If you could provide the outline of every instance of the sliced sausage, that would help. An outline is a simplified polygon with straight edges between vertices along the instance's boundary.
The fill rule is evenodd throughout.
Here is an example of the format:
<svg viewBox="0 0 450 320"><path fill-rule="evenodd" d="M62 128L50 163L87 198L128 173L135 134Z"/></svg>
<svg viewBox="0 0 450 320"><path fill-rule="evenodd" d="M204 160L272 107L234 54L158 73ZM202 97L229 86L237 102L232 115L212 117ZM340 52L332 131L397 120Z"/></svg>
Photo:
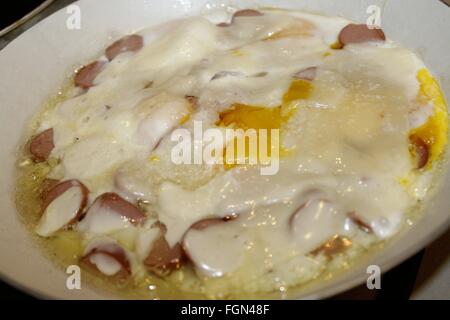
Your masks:
<svg viewBox="0 0 450 320"><path fill-rule="evenodd" d="M118 194L110 192L111 193L105 193L99 196L95 201L92 207L96 206L98 210L108 210L117 214L125 218L132 223L136 225L140 224L146 219L146 215L134 205L121 197Z"/></svg>
<svg viewBox="0 0 450 320"><path fill-rule="evenodd" d="M367 223L360 218L355 212L350 212L348 215L348 216L352 222L356 224L361 230L367 233L372 233L373 231L372 227Z"/></svg>
<svg viewBox="0 0 450 320"><path fill-rule="evenodd" d="M49 191L61 181L55 179L45 178L42 183L40 188L41 198L42 200L46 198Z"/></svg>
<svg viewBox="0 0 450 320"><path fill-rule="evenodd" d="M252 9L242 9L244 10L240 10L234 13L233 18L242 17L260 16L263 16L263 12L262 14L260 11Z"/></svg>
<svg viewBox="0 0 450 320"><path fill-rule="evenodd" d="M245 17L264 16L262 15L264 14L259 11L252 9L244 9L242 10L236 11L233 15L230 23L224 22L217 24L218 27L227 27L231 25L237 17Z"/></svg>
<svg viewBox="0 0 450 320"><path fill-rule="evenodd" d="M327 258L330 258L337 254L343 253L346 250L352 245L352 241L349 239L345 237L339 236L335 236L316 249L310 252L310 254L315 256L320 254L324 254Z"/></svg>
<svg viewBox="0 0 450 320"><path fill-rule="evenodd" d="M77 180L68 180L57 184L50 189L43 195L42 204L42 208L43 214L35 230L38 235L45 237L50 236L57 231L65 227L73 225L75 223L81 218L85 211L87 204L89 191L82 183Z"/></svg>
<svg viewBox="0 0 450 320"><path fill-rule="evenodd" d="M211 226L232 220L236 219L239 216L235 215L228 215L222 218L209 218L201 220L196 222L190 226L190 229L201 230Z"/></svg>
<svg viewBox="0 0 450 320"><path fill-rule="evenodd" d="M316 78L317 72L317 67L311 67L304 69L294 74L293 77L295 79L303 80L312 81Z"/></svg>
<svg viewBox="0 0 450 320"><path fill-rule="evenodd" d="M95 78L96 78L98 74L102 71L106 63L105 61L95 61L85 66L78 70L74 78L74 83L75 85L84 89L88 89L94 85Z"/></svg>
<svg viewBox="0 0 450 320"><path fill-rule="evenodd" d="M226 220L219 218L211 218L207 219L204 219L197 222L193 224L190 228L192 229L199 230L203 230L208 227L225 222Z"/></svg>
<svg viewBox="0 0 450 320"><path fill-rule="evenodd" d="M96 198L94 202L89 208L85 217L76 225L79 231L97 234L106 234L134 226L142 225L146 219L146 215L137 207L124 199L115 193L104 193Z"/></svg>
<svg viewBox="0 0 450 320"><path fill-rule="evenodd" d="M33 137L30 143L29 150L33 156L35 161L40 162L46 161L54 148L54 132L53 128L50 128Z"/></svg>
<svg viewBox="0 0 450 320"><path fill-rule="evenodd" d="M81 259L81 262L86 264L89 266L94 268L106 276L118 276L121 278L131 276L131 265L126 252L121 246L111 240L110 242L101 242L88 245L86 249L85 253Z"/></svg>
<svg viewBox="0 0 450 320"><path fill-rule="evenodd" d="M341 30L338 39L340 44L344 46L347 44L356 43L361 43L373 41L385 41L386 39L384 32L380 29L371 29L365 24L349 24Z"/></svg>
<svg viewBox="0 0 450 320"><path fill-rule="evenodd" d="M180 268L184 257L182 248L180 244L178 243L171 247L165 238L163 230L160 230L160 233L153 243L149 253L147 257L144 261L144 265L151 271L159 273L163 272L169 272L176 269Z"/></svg>
<svg viewBox="0 0 450 320"><path fill-rule="evenodd" d="M190 227L183 237L182 245L184 252L189 259L195 266L198 271L210 277L220 277L236 269L241 264L244 254L245 243L247 238L240 228L223 228L219 225L226 225L230 219L224 218L211 218L198 221Z"/></svg>
<svg viewBox="0 0 450 320"><path fill-rule="evenodd" d="M346 214L338 203L330 199L326 199L324 194L309 192L309 194L305 195L301 205L290 214L287 226L293 241L303 252L311 252L325 243L336 234L337 230L344 230L346 219ZM311 230L315 230L319 227L321 232L311 232Z"/></svg>
<svg viewBox="0 0 450 320"><path fill-rule="evenodd" d="M47 183L55 184L50 188L49 187L43 196L42 209L45 210L50 204L52 202L60 196L69 189L75 187L80 188L84 196L83 198L82 207L83 211L87 204L87 199L89 192L88 188L82 183L78 180L73 179L64 181L59 183L55 183L56 180L50 179Z"/></svg>
<svg viewBox="0 0 450 320"><path fill-rule="evenodd" d="M139 35L128 35L118 40L108 47L105 51L105 53L109 61L113 60L116 56L122 53L127 52L135 52L140 50L143 46L143 37Z"/></svg>
<svg viewBox="0 0 450 320"><path fill-rule="evenodd" d="M416 161L416 168L419 169L425 167L428 162L429 158L429 148L425 141L419 137L417 136L411 136L410 139L411 149L415 157Z"/></svg>

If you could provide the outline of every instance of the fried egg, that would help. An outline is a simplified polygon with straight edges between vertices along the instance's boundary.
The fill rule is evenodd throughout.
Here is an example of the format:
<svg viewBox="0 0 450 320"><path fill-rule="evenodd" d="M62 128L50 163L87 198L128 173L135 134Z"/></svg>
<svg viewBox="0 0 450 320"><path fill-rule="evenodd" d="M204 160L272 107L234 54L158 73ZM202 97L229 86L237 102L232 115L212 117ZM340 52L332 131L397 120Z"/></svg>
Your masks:
<svg viewBox="0 0 450 320"><path fill-rule="evenodd" d="M84 250L79 260L86 266L113 281L148 284L156 273L168 285L188 293L217 297L241 297L247 294L279 291L314 280L326 271L338 270L374 245L391 239L402 229L411 213L425 197L431 183L430 177L443 157L447 143L448 123L446 103L437 81L416 54L385 37L382 30L369 28L338 17L327 17L300 12L271 9L235 11L228 20L218 23L209 15L186 18L124 37L107 48L104 56L78 70L64 100L45 110L37 118L37 128L26 156L32 159L31 167L45 164L48 168L38 181L51 179L56 183L45 192L42 215L35 232L49 241L56 235L76 231ZM219 134L230 130L254 130L260 142L260 133L276 129L279 135L275 149L273 136L254 150L266 149L268 161L279 161L277 172L271 175L261 175L262 163L250 164L226 153L249 137L241 136L220 140L213 145L225 163L203 163L197 156L209 144L198 136L199 123L202 131L213 129ZM173 132L182 132L192 140L182 140L193 163L174 163L173 155L180 142ZM244 160L250 159L251 148L246 146Z"/></svg>

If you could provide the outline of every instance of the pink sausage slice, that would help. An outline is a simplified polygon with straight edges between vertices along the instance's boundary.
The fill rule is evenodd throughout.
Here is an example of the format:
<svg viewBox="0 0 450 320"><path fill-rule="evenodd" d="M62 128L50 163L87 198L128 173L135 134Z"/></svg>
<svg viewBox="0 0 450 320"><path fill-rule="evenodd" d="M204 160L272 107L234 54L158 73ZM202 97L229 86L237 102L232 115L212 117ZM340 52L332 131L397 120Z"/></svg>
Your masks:
<svg viewBox="0 0 450 320"><path fill-rule="evenodd" d="M344 45L354 43L361 43L373 41L385 41L386 39L384 32L380 29L371 29L365 24L349 24L341 30L338 38L340 44Z"/></svg>
<svg viewBox="0 0 450 320"><path fill-rule="evenodd" d="M78 70L74 78L74 83L75 85L84 89L88 89L94 85L94 81L98 74L101 72L103 68L106 63L105 61L95 61L85 66Z"/></svg>
<svg viewBox="0 0 450 320"><path fill-rule="evenodd" d="M60 182L60 181L55 179L45 178L42 183L40 189L41 195L41 199L44 200L50 190Z"/></svg>
<svg viewBox="0 0 450 320"><path fill-rule="evenodd" d="M153 243L150 251L147 257L144 261L144 264L148 270L160 273L167 273L180 268L186 257L185 252L179 242L172 247L171 247L165 238L165 234L167 230L165 225L157 221L156 225L160 230L159 235ZM231 217L226 217L224 218L212 218L199 221L193 224L190 228L191 229L201 230L218 223L222 223L233 218Z"/></svg>
<svg viewBox="0 0 450 320"><path fill-rule="evenodd" d="M317 67L311 67L304 69L294 74L293 77L295 79L303 80L312 81L316 78L317 72Z"/></svg>
<svg viewBox="0 0 450 320"><path fill-rule="evenodd" d="M131 275L131 266L126 253L124 249L117 244L113 242L110 243L103 243L95 246L86 253L81 259L81 261L89 266L94 268L103 273L99 268L94 262L96 256L105 256L114 259L121 266L121 270L111 275L117 275L120 277L126 277Z"/></svg>
<svg viewBox="0 0 450 320"><path fill-rule="evenodd" d="M227 27L231 25L234 22L235 18L241 17L245 17L264 16L262 15L264 14L259 11L252 9L242 9L244 10L240 10L234 13L230 23L223 22L216 25L219 27Z"/></svg>
<svg viewBox="0 0 450 320"><path fill-rule="evenodd" d="M77 180L67 180L53 186L42 195L42 215L34 231L41 237L49 237L59 230L69 227L78 222L83 215L87 204L89 191L82 183Z"/></svg>
<svg viewBox="0 0 450 320"><path fill-rule="evenodd" d="M233 18L242 17L257 16L261 16L264 14L259 11L252 9L242 9L244 10L240 10L234 13Z"/></svg>
<svg viewBox="0 0 450 320"><path fill-rule="evenodd" d="M202 230L210 226L211 226L225 222L236 219L239 216L226 216L223 218L211 218L200 220L191 225L190 229L201 230Z"/></svg>
<svg viewBox="0 0 450 320"><path fill-rule="evenodd" d="M232 217L203 219L193 224L185 233L183 237L182 244L183 251L189 260L196 268L196 270L210 277L219 277L237 268L242 261L245 244L247 238L238 231L234 231L231 229L223 228L229 221L237 217ZM217 229L213 228L218 225Z"/></svg>
<svg viewBox="0 0 450 320"><path fill-rule="evenodd" d="M206 229L207 227L211 226L225 222L223 219L217 218L209 218L211 219L207 219L201 220L195 223L191 226L191 229L200 230Z"/></svg>
<svg viewBox="0 0 450 320"><path fill-rule="evenodd" d="M143 37L139 35L128 35L118 40L111 45L106 49L105 53L109 61L113 60L116 56L122 53L132 51L130 52L135 52L140 50L143 46Z"/></svg>
<svg viewBox="0 0 450 320"><path fill-rule="evenodd" d="M118 214L126 218L135 225L142 223L146 219L146 215L140 210L138 208L115 193L104 193L98 197L94 202L91 208L94 206L100 210L104 209L109 210Z"/></svg>
<svg viewBox="0 0 450 320"><path fill-rule="evenodd" d="M144 261L144 265L151 271L158 272L169 272L178 269L181 265L184 259L183 251L180 244L178 243L171 247L165 238L163 229L161 231L159 237L153 242L152 247L147 257Z"/></svg>
<svg viewBox="0 0 450 320"><path fill-rule="evenodd" d="M413 150L414 155L416 159L416 168L419 169L423 168L428 163L429 157L429 149L427 144L419 137L415 136L411 136L410 139L410 143Z"/></svg>
<svg viewBox="0 0 450 320"><path fill-rule="evenodd" d="M30 153L34 156L35 161L40 162L46 161L51 153L54 147L54 134L53 127L42 132L34 137L31 141L29 148Z"/></svg>
<svg viewBox="0 0 450 320"><path fill-rule="evenodd" d="M350 212L349 214L348 212L348 216L352 222L356 224L361 230L367 233L372 233L373 231L372 227L361 218L354 212Z"/></svg>
<svg viewBox="0 0 450 320"><path fill-rule="evenodd" d="M67 180L60 183L54 185L44 193L42 200L42 211L45 211L50 204L52 202L64 193L71 188L76 187L81 189L83 197L78 211L76 216L73 220L69 222L69 225L77 222L84 212L87 205L89 190L84 184L77 180Z"/></svg>

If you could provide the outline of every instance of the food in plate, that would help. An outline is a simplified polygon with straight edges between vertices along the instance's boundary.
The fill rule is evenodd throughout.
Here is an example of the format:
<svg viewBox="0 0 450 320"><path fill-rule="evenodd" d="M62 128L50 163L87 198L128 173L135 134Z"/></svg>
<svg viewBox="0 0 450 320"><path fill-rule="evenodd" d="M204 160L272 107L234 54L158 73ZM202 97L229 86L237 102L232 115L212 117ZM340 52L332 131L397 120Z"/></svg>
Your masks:
<svg viewBox="0 0 450 320"><path fill-rule="evenodd" d="M319 279L323 275L341 271L415 221L422 202L433 185L447 142L447 113L445 100L437 82L423 63L413 52L388 39L382 30L351 22L345 19L277 9L238 10L225 20L209 15L181 19L125 36L106 48L104 55L78 69L62 92L40 112L30 126L32 133L18 161L17 205L25 221L57 260L65 264L78 264L123 292L149 298L187 297L231 298L257 296L275 292L284 294L291 288ZM255 148L265 148L268 162L248 163L252 150L244 148L243 163L231 153L239 139L246 141L246 135L214 140L215 156L227 161L210 163L193 158L208 146L208 141L195 138L200 125L203 133L213 128L217 132L253 130L260 140L266 132L277 132ZM182 141L191 163L174 161L174 153ZM263 174L262 167L276 162L276 169L269 174ZM193 140L179 140L181 132Z"/></svg>

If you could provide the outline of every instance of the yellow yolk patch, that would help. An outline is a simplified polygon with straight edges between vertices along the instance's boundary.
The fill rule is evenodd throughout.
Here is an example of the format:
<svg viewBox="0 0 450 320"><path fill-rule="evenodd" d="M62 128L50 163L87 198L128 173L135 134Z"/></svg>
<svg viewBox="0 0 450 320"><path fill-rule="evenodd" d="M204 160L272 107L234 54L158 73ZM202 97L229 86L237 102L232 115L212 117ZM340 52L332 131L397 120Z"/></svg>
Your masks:
<svg viewBox="0 0 450 320"><path fill-rule="evenodd" d="M296 109L296 102L299 100L304 100L309 98L313 90L313 86L311 82L306 80L294 80L285 94L283 95L281 113L283 117L291 116Z"/></svg>
<svg viewBox="0 0 450 320"><path fill-rule="evenodd" d="M195 102L191 101L188 101L187 103L188 109L188 113L180 119L179 124L181 125L185 123L190 120L191 116L194 111L196 107L195 106Z"/></svg>
<svg viewBox="0 0 450 320"><path fill-rule="evenodd" d="M447 143L448 119L446 103L442 92L437 82L426 68L418 71L417 78L420 85L420 90L418 95L418 99L421 104L425 104L432 103L434 110L434 114L430 116L426 123L410 132L410 139L412 142L414 138L419 138L428 146L428 160L427 167L430 167L432 163L442 154Z"/></svg>
<svg viewBox="0 0 450 320"><path fill-rule="evenodd" d="M264 129L268 130L267 145L267 155L270 157L273 146L270 134L270 129L281 129L283 122L286 122L296 109L296 102L307 99L311 94L313 87L310 81L304 80L293 80L290 86L282 98L282 106L274 108L269 108L258 106L253 106L236 103L229 109L220 113L216 125L226 127L232 126L235 129L255 129L258 136L258 161L259 159L259 130ZM227 145L234 148L234 159L228 163L226 156L228 150L225 146L223 155L225 160L225 169L231 169L238 163L237 147L238 143L245 145L245 161L248 162L250 155L250 151L248 141L248 137L243 136L235 138L232 144ZM288 155L290 151L280 148L276 154L282 155Z"/></svg>
<svg viewBox="0 0 450 320"><path fill-rule="evenodd" d="M330 45L330 48L334 50L338 50L343 49L343 45L338 41L336 41L336 42Z"/></svg>
<svg viewBox="0 0 450 320"><path fill-rule="evenodd" d="M229 109L219 114L220 120L215 124L221 126L228 126L233 125L237 128L245 129L279 129L281 126L282 119L280 111L280 107L274 108L269 108L239 104L235 104Z"/></svg>
<svg viewBox="0 0 450 320"><path fill-rule="evenodd" d="M190 119L191 115L191 113L189 113L183 117L184 118L180 119L179 123L180 125L185 123Z"/></svg>
<svg viewBox="0 0 450 320"><path fill-rule="evenodd" d="M217 121L215 125L227 127L231 126L234 129L241 129L245 130L250 129L255 129L257 134L256 141L258 143L258 147L253 150L257 152L255 158L259 160L259 139L260 129L266 129L268 134L267 139L267 156L270 157L272 153L272 142L270 133L270 129L280 129L283 121L284 120L281 115L281 107L272 108L268 108L257 106L252 106L240 104L234 104L231 108L219 114L219 121ZM224 167L227 171L238 164L238 145L241 144L245 146L245 163L247 163L250 158L250 152L249 139L244 136L240 137L235 137L233 143L229 143L224 149L223 153L224 161ZM233 160L227 160L227 148L231 148L234 148Z"/></svg>

